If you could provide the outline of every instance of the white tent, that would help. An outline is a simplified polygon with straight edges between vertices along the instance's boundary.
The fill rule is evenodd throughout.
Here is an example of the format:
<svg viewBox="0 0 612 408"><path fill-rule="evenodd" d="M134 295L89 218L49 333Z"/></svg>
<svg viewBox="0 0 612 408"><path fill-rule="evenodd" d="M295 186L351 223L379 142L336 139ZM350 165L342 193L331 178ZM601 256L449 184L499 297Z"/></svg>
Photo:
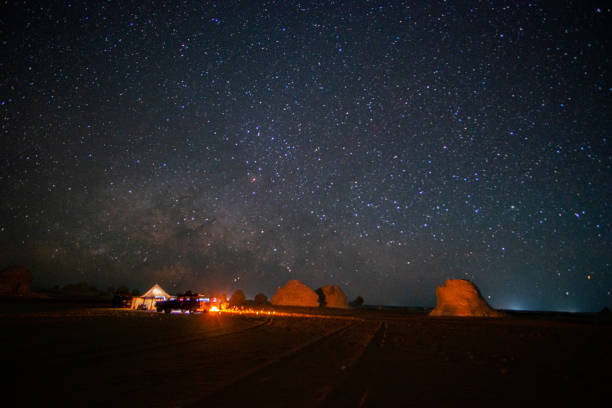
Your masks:
<svg viewBox="0 0 612 408"><path fill-rule="evenodd" d="M131 308L134 309L143 308L146 310L150 310L155 311L155 303L158 301L164 301L171 297L166 291L157 284L156 284L141 296L133 298Z"/></svg>

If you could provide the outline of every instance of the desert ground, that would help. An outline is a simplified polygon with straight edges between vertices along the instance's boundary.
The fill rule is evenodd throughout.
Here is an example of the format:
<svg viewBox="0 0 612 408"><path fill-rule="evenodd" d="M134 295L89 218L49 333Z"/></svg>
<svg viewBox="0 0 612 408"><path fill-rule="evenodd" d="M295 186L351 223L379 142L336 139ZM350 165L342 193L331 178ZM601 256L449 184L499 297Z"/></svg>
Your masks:
<svg viewBox="0 0 612 408"><path fill-rule="evenodd" d="M554 406L582 405L607 400L612 354L612 323L597 316L513 315L502 318L440 318L407 311L367 309L330 312L323 309L264 309L258 314L237 313L164 314L97 307L57 307L13 304L0 311L2 358L9 380L4 380L4 400L20 401L16 406L221 407L247 406L286 407L307 407L320 406L347 407Z"/></svg>

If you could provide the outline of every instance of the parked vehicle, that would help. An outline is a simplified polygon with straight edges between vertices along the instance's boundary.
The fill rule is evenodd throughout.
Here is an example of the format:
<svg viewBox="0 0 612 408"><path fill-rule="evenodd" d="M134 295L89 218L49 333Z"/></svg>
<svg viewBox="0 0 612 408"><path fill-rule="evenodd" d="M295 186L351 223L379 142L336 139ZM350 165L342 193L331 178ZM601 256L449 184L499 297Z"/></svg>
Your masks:
<svg viewBox="0 0 612 408"><path fill-rule="evenodd" d="M112 307L121 308L130 308L132 302L132 298L133 296L129 293L120 292L116 292L113 296L112 301Z"/></svg>
<svg viewBox="0 0 612 408"><path fill-rule="evenodd" d="M201 300L200 296L198 294L194 294L190 291L186 291L185 294L170 298L169 300L156 302L156 310L159 312L171 313L173 311L178 311L182 313L194 313L200 311L205 311L208 309Z"/></svg>

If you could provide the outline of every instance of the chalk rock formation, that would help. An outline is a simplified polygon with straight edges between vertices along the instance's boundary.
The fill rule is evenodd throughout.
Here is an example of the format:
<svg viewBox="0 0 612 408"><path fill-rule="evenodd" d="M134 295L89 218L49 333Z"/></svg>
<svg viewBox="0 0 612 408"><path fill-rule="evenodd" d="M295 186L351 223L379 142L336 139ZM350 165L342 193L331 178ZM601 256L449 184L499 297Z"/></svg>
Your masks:
<svg viewBox="0 0 612 408"><path fill-rule="evenodd" d="M266 295L262 293L258 293L254 298L254 301L257 306L262 306L267 304L268 303L268 299Z"/></svg>
<svg viewBox="0 0 612 408"><path fill-rule="evenodd" d="M12 296L27 296L31 294L32 276L31 272L25 266L12 266L0 271L0 294Z"/></svg>
<svg viewBox="0 0 612 408"><path fill-rule="evenodd" d="M283 287L279 288L275 294L270 300L271 304L275 305L288 306L319 307L319 298L316 292L298 280L289 280Z"/></svg>
<svg viewBox="0 0 612 408"><path fill-rule="evenodd" d="M320 290L323 295L323 300L322 305L326 307L333 308L348 308L346 296L340 287L336 285L325 285Z"/></svg>
<svg viewBox="0 0 612 408"><path fill-rule="evenodd" d="M430 312L430 316L469 316L492 317L501 317L503 314L491 308L482 297L477 287L471 282L467 280L457 279L452 280L447 280L445 284L436 288L437 304L435 308Z"/></svg>

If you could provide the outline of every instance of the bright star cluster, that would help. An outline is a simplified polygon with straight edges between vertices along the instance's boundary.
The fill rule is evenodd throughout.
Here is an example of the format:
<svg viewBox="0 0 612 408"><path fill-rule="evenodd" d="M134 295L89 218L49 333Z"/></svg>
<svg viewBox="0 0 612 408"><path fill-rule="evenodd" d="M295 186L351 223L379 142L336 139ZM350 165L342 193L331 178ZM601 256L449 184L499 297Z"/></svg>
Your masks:
<svg viewBox="0 0 612 408"><path fill-rule="evenodd" d="M370 304L433 306L436 286L448 278L470 278L494 307L594 311L612 305L610 222L612 101L610 8L577 2L335 1L92 1L73 2L6 1L2 8L0 110L2 117L0 263L29 265L39 286L85 281L100 287L124 285L145 289L157 282L170 291L244 289L249 297L260 291L270 295L289 279L300 279L314 288L327 284L340 284L350 299L360 295Z"/></svg>

